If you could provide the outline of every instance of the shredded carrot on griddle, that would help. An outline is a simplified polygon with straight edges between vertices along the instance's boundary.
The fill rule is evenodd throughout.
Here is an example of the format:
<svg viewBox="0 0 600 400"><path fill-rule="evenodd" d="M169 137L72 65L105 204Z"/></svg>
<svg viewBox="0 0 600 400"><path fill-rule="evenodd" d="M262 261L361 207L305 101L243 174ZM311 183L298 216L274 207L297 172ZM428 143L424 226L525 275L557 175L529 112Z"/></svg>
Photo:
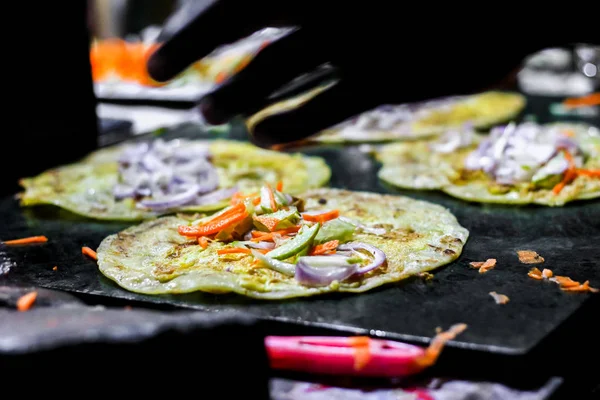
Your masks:
<svg viewBox="0 0 600 400"><path fill-rule="evenodd" d="M484 262L471 262L470 264L473 268L477 268L479 269L479 273L485 273L494 268L496 264L497 260L492 258L488 259Z"/></svg>
<svg viewBox="0 0 600 400"><path fill-rule="evenodd" d="M467 324L458 324L452 326L448 331L439 333L435 336L423 355L415 359L414 362L421 367L427 367L433 365L437 360L443 348L447 342L454 339L457 335L461 333L467 328Z"/></svg>
<svg viewBox="0 0 600 400"><path fill-rule="evenodd" d="M575 292L587 292L589 291L595 293L599 291L599 289L589 287L589 280L583 283L576 286L565 287L561 287L562 291Z"/></svg>
<svg viewBox="0 0 600 400"><path fill-rule="evenodd" d="M284 191L283 190L283 181L279 180L276 186L276 190L280 192Z"/></svg>
<svg viewBox="0 0 600 400"><path fill-rule="evenodd" d="M48 241L48 238L45 236L32 236L34 237L30 237L6 241L2 242L7 245L15 245L28 244L39 243L43 243Z"/></svg>
<svg viewBox="0 0 600 400"><path fill-rule="evenodd" d="M564 276L557 276L551 279L551 280L556 283L560 285L561 290L569 292L589 292L596 293L600 291L599 289L593 288L589 286L589 280L584 282L582 285L579 281L575 281L568 277Z"/></svg>
<svg viewBox="0 0 600 400"><path fill-rule="evenodd" d="M481 267L480 266L479 273L485 273L494 268L496 264L497 259L487 259Z"/></svg>
<svg viewBox="0 0 600 400"><path fill-rule="evenodd" d="M528 276L531 278L538 280L543 280L542 271L535 267L528 272Z"/></svg>
<svg viewBox="0 0 600 400"><path fill-rule="evenodd" d="M31 308L35 301L37 297L37 293L36 291L32 291L20 297L17 301L17 309L20 311L27 311Z"/></svg>
<svg viewBox="0 0 600 400"><path fill-rule="evenodd" d="M570 278L565 276L557 276L553 278L552 279L553 282L558 283L561 288L568 288L578 286L580 285L580 283L576 281L574 281Z"/></svg>
<svg viewBox="0 0 600 400"><path fill-rule="evenodd" d="M542 273L542 277L548 279L552 277L553 275L553 271L549 269L543 269Z"/></svg>
<svg viewBox="0 0 600 400"><path fill-rule="evenodd" d="M526 264L533 264L542 263L546 260L536 252L532 250L518 250L517 253L520 262Z"/></svg>
<svg viewBox="0 0 600 400"><path fill-rule="evenodd" d="M82 247L82 254L86 255L95 260L97 260L97 253L92 249L88 247Z"/></svg>

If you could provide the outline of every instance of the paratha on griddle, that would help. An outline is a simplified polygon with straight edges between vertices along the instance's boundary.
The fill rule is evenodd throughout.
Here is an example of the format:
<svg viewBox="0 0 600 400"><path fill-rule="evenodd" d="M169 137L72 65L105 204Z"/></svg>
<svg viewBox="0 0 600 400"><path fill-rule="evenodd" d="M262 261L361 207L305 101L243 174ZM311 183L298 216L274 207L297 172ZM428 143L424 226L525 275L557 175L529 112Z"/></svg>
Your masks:
<svg viewBox="0 0 600 400"><path fill-rule="evenodd" d="M500 92L486 92L481 94L469 96L458 96L434 100L413 104L391 105L384 105L323 132L315 139L321 142L378 142L421 139L438 135L449 129L461 127L465 124L469 124L476 129L486 129L500 123L507 122L517 116L525 106L526 100L522 95L516 93Z"/></svg>
<svg viewBox="0 0 600 400"><path fill-rule="evenodd" d="M259 189L265 181L274 185L281 180L295 194L326 184L330 177L330 169L321 158L294 154L287 154L261 149L248 143L223 140L210 141L178 139L166 142L160 139L147 142L120 145L96 151L79 162L49 170L35 177L22 179L20 184L26 189L21 195L21 206L52 204L90 218L109 220L142 220L179 211L205 212L218 210L226 207L231 196L238 191L250 193Z"/></svg>
<svg viewBox="0 0 600 400"><path fill-rule="evenodd" d="M582 124L568 123L558 123L543 125L530 122L522 124L493 128L489 136L475 134L470 128L451 130L438 140L409 143L396 143L383 146L376 155L383 164L378 176L389 184L402 188L427 190L439 189L455 197L470 201L488 203L523 204L532 203L551 206L561 206L570 201L600 197L600 132L597 128Z"/></svg>
<svg viewBox="0 0 600 400"><path fill-rule="evenodd" d="M408 141L436 136L450 129L461 127L466 124L481 130L512 120L522 111L526 103L525 97L517 93L491 91L475 95L450 97L416 103L396 105L383 105L323 131L307 139L308 142L341 143L355 143L399 141ZM329 84L274 104L262 110L248 119L246 123L249 131L253 132L254 126L270 116L286 112L300 106L333 86Z"/></svg>
<svg viewBox="0 0 600 400"><path fill-rule="evenodd" d="M241 200L218 214L193 222L180 216L164 217L138 225L106 238L98 248L98 264L101 272L127 290L148 294L184 293L198 291L217 293L233 292L258 299L279 299L310 296L331 292L361 292L448 264L459 257L469 234L449 211L437 205L404 197L334 189L317 189L309 191L298 199L263 186L259 196Z"/></svg>

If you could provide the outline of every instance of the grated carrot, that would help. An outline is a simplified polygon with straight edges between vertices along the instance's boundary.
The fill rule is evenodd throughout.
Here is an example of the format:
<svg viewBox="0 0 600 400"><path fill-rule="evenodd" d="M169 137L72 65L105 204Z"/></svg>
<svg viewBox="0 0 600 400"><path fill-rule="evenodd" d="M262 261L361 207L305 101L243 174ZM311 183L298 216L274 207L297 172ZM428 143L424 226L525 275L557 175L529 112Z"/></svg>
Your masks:
<svg viewBox="0 0 600 400"><path fill-rule="evenodd" d="M216 216L203 224L198 226L180 225L178 229L179 234L183 236L206 236L214 234L226 228L234 225L244 220L248 215L245 205L243 203L239 203L229 209L221 214Z"/></svg>
<svg viewBox="0 0 600 400"><path fill-rule="evenodd" d="M32 236L34 237L29 237L18 239L11 240L2 242L6 245L20 245L24 244L43 243L48 241L48 240L46 236Z"/></svg>
<svg viewBox="0 0 600 400"><path fill-rule="evenodd" d="M28 311L33 305L37 297L37 293L36 291L32 291L20 297L17 301L17 309L20 311Z"/></svg>
<svg viewBox="0 0 600 400"><path fill-rule="evenodd" d="M562 291L575 292L582 292L593 291L597 291L597 289L591 288L589 285L589 281L585 281L583 284L579 284L575 286L569 286L565 287L561 286Z"/></svg>
<svg viewBox="0 0 600 400"><path fill-rule="evenodd" d="M82 254L86 255L95 260L97 260L97 253L92 249L88 247L82 247Z"/></svg>
<svg viewBox="0 0 600 400"><path fill-rule="evenodd" d="M313 215L304 213L302 216L304 220L312 222L318 222L322 223L335 219L339 217L339 210L332 210L319 214Z"/></svg>
<svg viewBox="0 0 600 400"><path fill-rule="evenodd" d="M453 326L447 331L438 333L433 339L423 355L415 359L414 362L421 367L427 367L433 365L437 360L443 348L447 342L454 339L457 335L461 333L467 328L467 324L458 324Z"/></svg>
<svg viewBox="0 0 600 400"><path fill-rule="evenodd" d="M568 98L564 100L563 105L568 108L582 107L589 106L600 105L600 93L596 92L585 96L574 98Z"/></svg>
<svg viewBox="0 0 600 400"><path fill-rule="evenodd" d="M325 254L330 254L334 253L337 248L339 244L339 240L333 240L313 247L309 253L310 256Z"/></svg>
<svg viewBox="0 0 600 400"><path fill-rule="evenodd" d="M562 288L568 288L578 286L580 285L580 282L574 281L570 278L565 276L557 276L553 278L552 277L552 281L559 284Z"/></svg>
<svg viewBox="0 0 600 400"><path fill-rule="evenodd" d="M247 248L223 248L225 249L221 249L217 250L217 254L221 255L232 254L252 254L252 250ZM253 249L261 253L265 254L269 252L271 250L263 249Z"/></svg>
<svg viewBox="0 0 600 400"><path fill-rule="evenodd" d="M484 262L470 262L470 264L473 268L477 268L479 269L479 273L485 273L494 268L496 264L497 260L495 259L489 258L491 259L488 259Z"/></svg>
<svg viewBox="0 0 600 400"><path fill-rule="evenodd" d="M531 278L538 280L543 280L542 271L535 267L528 272L528 276Z"/></svg>
<svg viewBox="0 0 600 400"><path fill-rule="evenodd" d="M230 254L251 254L251 250L246 248L223 248L225 249L221 249L217 250L217 254L221 255Z"/></svg>
<svg viewBox="0 0 600 400"><path fill-rule="evenodd" d="M251 241L263 241L272 240L272 236L276 234L283 235L287 235L295 233L299 231L302 226L298 225L287 228L271 232L265 232L253 230L251 233L252 237Z"/></svg>
<svg viewBox="0 0 600 400"><path fill-rule="evenodd" d="M542 263L546 260L535 251L531 250L518 250L517 253L520 262L526 264L533 264Z"/></svg>
<svg viewBox="0 0 600 400"><path fill-rule="evenodd" d="M600 178L600 169L578 169L577 172L578 175L581 175L594 178Z"/></svg>

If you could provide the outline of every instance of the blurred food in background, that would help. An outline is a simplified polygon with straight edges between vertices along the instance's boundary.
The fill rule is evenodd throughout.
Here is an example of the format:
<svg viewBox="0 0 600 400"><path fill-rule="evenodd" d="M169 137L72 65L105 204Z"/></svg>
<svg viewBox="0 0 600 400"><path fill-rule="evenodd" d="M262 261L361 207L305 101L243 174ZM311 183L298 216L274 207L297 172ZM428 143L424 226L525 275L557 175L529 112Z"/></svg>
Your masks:
<svg viewBox="0 0 600 400"><path fill-rule="evenodd" d="M192 65L175 79L165 84L154 82L149 76L146 69L146 62L150 56L161 44L155 40L161 29L157 27L151 27L144 30L139 37L96 39L91 46L90 57L96 93L99 98L112 97L156 97L168 99L193 100L209 90L246 66L256 53L271 41L286 33L288 29L278 28L266 28L250 36L232 44L218 48L208 56Z"/></svg>
<svg viewBox="0 0 600 400"><path fill-rule="evenodd" d="M547 49L532 55L527 59L523 68L518 75L519 89L528 94L547 96L581 96L589 94L600 89L600 46L578 45L571 48L555 48Z"/></svg>
<svg viewBox="0 0 600 400"><path fill-rule="evenodd" d="M131 0L92 0L91 14L88 22L94 38L90 50L90 58L96 96L101 99L146 99L184 101L194 101L212 89L214 85L223 82L227 77L244 68L259 50L270 42L287 33L290 29L282 28L266 28L238 41L216 49L208 56L192 65L175 79L165 84L154 82L149 76L146 69L146 61L160 45L161 36L168 36L171 28L163 26L175 10L185 7L196 7L202 0L190 1L173 1L163 0L150 2Z"/></svg>

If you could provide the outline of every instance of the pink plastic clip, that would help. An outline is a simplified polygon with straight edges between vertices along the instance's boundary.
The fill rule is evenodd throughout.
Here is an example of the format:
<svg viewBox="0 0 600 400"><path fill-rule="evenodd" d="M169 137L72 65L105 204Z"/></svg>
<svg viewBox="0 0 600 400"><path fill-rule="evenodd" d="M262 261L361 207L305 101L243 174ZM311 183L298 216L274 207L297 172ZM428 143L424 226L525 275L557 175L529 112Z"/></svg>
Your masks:
<svg viewBox="0 0 600 400"><path fill-rule="evenodd" d="M362 338L363 348L357 347L357 337L284 337L270 336L265 339L265 344L272 368L317 374L374 377L398 377L410 375L420 372L423 368L420 364L415 361L418 357L422 357L425 352L424 348L403 343L374 339Z"/></svg>

